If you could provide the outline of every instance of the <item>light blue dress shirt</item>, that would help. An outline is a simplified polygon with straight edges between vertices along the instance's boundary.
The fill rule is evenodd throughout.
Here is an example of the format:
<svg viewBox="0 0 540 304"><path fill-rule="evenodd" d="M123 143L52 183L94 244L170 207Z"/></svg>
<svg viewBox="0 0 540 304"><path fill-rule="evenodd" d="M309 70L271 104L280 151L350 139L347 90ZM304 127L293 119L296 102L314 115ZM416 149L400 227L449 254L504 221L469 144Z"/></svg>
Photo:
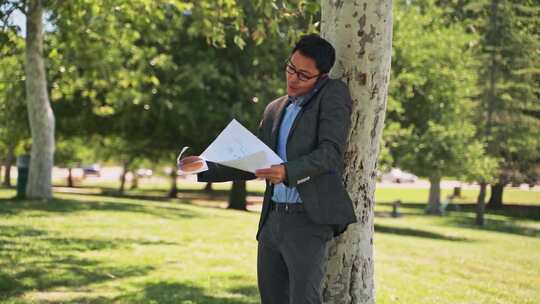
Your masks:
<svg viewBox="0 0 540 304"><path fill-rule="evenodd" d="M301 108L300 104L301 104L305 96L300 96L298 97L289 97L290 103L285 110L284 116L280 126L278 138L277 153L284 162L287 162L286 148L288 136L293 123ZM302 203L301 199L296 187L288 187L281 183L274 186L272 201L279 203Z"/></svg>

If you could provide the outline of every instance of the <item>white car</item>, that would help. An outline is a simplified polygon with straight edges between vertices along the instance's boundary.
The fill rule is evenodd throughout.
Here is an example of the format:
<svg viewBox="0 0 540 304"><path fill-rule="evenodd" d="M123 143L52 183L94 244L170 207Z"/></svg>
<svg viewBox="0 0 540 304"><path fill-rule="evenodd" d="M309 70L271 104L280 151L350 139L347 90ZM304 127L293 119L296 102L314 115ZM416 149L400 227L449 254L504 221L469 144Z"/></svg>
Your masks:
<svg viewBox="0 0 540 304"><path fill-rule="evenodd" d="M389 172L385 173L382 174L381 179L381 180L385 182L402 183L413 183L417 181L418 177L411 173L402 170L398 168L392 168Z"/></svg>
<svg viewBox="0 0 540 304"><path fill-rule="evenodd" d="M136 170L136 172L138 176L143 178L146 177L151 177L153 175L153 171L150 169L140 168Z"/></svg>

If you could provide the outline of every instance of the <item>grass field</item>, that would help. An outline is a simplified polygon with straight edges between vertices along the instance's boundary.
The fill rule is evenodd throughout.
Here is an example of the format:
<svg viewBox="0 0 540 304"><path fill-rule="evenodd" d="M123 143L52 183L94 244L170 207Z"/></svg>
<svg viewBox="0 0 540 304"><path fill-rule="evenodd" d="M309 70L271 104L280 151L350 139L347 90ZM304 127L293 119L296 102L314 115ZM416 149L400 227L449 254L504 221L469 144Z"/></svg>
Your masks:
<svg viewBox="0 0 540 304"><path fill-rule="evenodd" d="M425 203L428 197L428 189L408 188L382 188L377 188L376 195L377 201L382 202L391 202L399 199L411 203ZM536 191L521 190L514 188L506 187L504 191L504 201L508 204L533 205L540 205L540 192ZM131 191L131 193L140 193L162 195L170 189L169 180L164 178L153 178L149 180L141 179L139 186L139 190ZM81 183L81 187L95 187L104 188L115 192L119 186L119 181L112 181L104 182L98 179L88 179ZM478 195L478 190L463 189L461 197L454 202L461 204L475 202ZM199 183L178 179L178 187L182 190L200 190L204 189L205 183ZM256 181L248 181L247 186L247 191L256 194L262 194L265 189L264 182ZM220 191L227 191L231 188L231 183L213 183L213 189ZM443 200L452 193L452 189L441 189L441 197ZM56 186L66 186L66 181L63 179L54 181ZM488 186L486 198L489 198L490 190ZM130 187L128 182L125 189Z"/></svg>
<svg viewBox="0 0 540 304"><path fill-rule="evenodd" d="M57 193L51 202L14 201L10 199L15 194L13 190L0 189L0 303L220 303L229 304L258 303L255 262L256 248L255 233L259 214L252 212L242 212L190 205L188 201L138 197L134 198L103 195ZM465 207L444 217L423 215L423 202L428 193L421 189L379 189L377 193L375 247L377 303L538 303L540 291L540 221L534 216L507 214L500 212L487 214L487 227L481 230L473 225L474 214ZM506 200L529 205L539 202L538 192L506 191ZM404 200L401 210L404 215L399 218L387 217L388 203L396 199ZM474 201L474 193L464 192L462 203Z"/></svg>

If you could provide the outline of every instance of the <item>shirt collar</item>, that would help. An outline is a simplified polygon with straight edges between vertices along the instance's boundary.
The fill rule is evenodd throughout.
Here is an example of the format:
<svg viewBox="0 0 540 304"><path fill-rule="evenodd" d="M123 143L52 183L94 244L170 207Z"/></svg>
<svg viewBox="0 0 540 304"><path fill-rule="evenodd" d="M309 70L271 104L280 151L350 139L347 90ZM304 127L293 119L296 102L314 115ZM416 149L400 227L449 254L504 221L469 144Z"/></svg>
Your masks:
<svg viewBox="0 0 540 304"><path fill-rule="evenodd" d="M296 106L300 106L306 95L301 95L303 96L299 96L293 97L295 96L289 96L289 101Z"/></svg>
<svg viewBox="0 0 540 304"><path fill-rule="evenodd" d="M303 101L308 102L311 97L319 91L324 84L328 81L328 77L325 73L318 81L312 90L303 95L295 97L291 96L288 96L288 101L298 106L303 106L305 102Z"/></svg>

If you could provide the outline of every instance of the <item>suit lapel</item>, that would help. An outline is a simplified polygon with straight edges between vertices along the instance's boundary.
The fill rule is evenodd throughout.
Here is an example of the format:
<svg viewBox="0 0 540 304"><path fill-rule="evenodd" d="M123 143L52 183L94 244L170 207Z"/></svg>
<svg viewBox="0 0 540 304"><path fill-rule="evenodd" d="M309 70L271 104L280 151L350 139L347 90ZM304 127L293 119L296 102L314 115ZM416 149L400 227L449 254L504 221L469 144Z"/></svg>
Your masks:
<svg viewBox="0 0 540 304"><path fill-rule="evenodd" d="M275 151L277 151L277 143L279 131L281 123L284 113L286 107L289 103L289 100L287 96L284 96L282 100L279 103L277 110L274 114L273 121L271 136L271 144L272 144L271 148Z"/></svg>

